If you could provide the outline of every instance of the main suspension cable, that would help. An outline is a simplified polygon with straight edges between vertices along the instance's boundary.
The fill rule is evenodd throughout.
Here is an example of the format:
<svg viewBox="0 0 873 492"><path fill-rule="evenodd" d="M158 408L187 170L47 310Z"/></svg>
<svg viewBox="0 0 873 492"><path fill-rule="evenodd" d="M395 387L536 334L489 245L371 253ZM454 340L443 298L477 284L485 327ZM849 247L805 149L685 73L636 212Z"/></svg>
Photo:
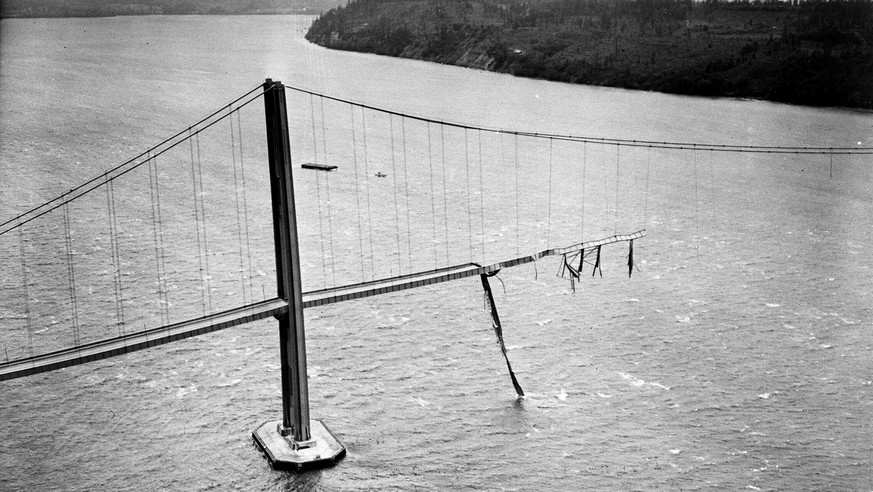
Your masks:
<svg viewBox="0 0 873 492"><path fill-rule="evenodd" d="M147 163L149 160L139 160L144 157L149 156L157 157L179 145L187 139L176 140L181 136L192 131L209 120L209 123L196 130L197 134L216 124L228 115L224 115L212 121L215 116L226 111L232 105L244 99L263 87L259 85L250 91L179 132L134 157L111 169L82 183L75 187L41 204L0 223L0 235L6 234L11 230L27 223L50 212L83 195L87 194L104 185L107 180L115 179L134 170ZM262 91L239 105L238 107L246 106L263 95L265 91ZM168 144L166 148L160 148Z"/></svg>
<svg viewBox="0 0 873 492"><path fill-rule="evenodd" d="M390 110L342 98L335 97L298 87L285 85L286 88L300 93L316 95L323 98L352 105L371 110L403 117L413 120L438 124L445 126L473 130L478 130L537 138L561 140L567 140L602 144L640 147L669 148L688 150L702 150L716 152L786 153L797 154L873 154L873 147L859 145L854 147L798 146L769 146L663 141L635 139L627 139L548 133L518 131L506 129L489 128L428 118Z"/></svg>

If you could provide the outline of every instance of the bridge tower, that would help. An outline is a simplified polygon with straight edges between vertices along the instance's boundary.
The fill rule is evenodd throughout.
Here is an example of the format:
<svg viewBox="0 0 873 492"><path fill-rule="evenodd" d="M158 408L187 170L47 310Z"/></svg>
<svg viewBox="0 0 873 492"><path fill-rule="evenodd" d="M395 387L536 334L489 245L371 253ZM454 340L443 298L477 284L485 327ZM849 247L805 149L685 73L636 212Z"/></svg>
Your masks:
<svg viewBox="0 0 873 492"><path fill-rule="evenodd" d="M267 79L264 84L264 94L277 279L278 297L287 302L288 309L277 316L279 327L283 416L281 421L265 422L253 432L253 437L268 457L273 467L298 470L332 465L345 455L345 448L321 421L309 419L308 389L302 290L294 192L292 174L285 91L282 82Z"/></svg>

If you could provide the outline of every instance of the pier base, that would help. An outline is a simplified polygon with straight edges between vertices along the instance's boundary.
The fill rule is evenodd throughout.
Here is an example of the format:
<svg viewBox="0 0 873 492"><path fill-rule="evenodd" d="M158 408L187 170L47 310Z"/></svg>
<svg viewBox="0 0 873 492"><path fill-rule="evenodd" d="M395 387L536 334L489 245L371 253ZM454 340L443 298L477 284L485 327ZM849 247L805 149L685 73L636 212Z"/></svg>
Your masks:
<svg viewBox="0 0 873 492"><path fill-rule="evenodd" d="M292 438L281 435L282 421L270 421L259 426L253 433L254 439L266 455L273 468L297 471L332 466L345 455L346 449L320 420L310 420L310 427L311 439L303 443L295 443Z"/></svg>

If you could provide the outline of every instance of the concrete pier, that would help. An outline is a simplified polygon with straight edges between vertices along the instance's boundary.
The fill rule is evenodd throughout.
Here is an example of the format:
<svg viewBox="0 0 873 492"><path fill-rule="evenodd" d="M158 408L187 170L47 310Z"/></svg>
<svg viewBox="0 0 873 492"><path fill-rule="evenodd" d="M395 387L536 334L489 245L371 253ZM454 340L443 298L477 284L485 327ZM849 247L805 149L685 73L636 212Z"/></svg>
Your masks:
<svg viewBox="0 0 873 492"><path fill-rule="evenodd" d="M340 442L320 420L310 420L310 432L311 438L305 442L295 442L292 435L282 436L282 421L277 420L263 423L253 433L253 437L268 459L273 468L278 469L297 471L332 466L345 455L346 451L344 446Z"/></svg>

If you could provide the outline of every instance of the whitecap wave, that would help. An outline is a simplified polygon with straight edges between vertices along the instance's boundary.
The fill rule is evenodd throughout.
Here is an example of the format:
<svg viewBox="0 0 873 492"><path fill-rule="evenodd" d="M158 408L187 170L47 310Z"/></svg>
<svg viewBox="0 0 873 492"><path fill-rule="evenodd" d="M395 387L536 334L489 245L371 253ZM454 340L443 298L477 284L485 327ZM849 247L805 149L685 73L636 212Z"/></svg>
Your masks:
<svg viewBox="0 0 873 492"><path fill-rule="evenodd" d="M637 387L650 386L655 387L666 390L671 389L669 387L657 382L648 382L633 375L618 371L616 373L620 376L632 386Z"/></svg>

